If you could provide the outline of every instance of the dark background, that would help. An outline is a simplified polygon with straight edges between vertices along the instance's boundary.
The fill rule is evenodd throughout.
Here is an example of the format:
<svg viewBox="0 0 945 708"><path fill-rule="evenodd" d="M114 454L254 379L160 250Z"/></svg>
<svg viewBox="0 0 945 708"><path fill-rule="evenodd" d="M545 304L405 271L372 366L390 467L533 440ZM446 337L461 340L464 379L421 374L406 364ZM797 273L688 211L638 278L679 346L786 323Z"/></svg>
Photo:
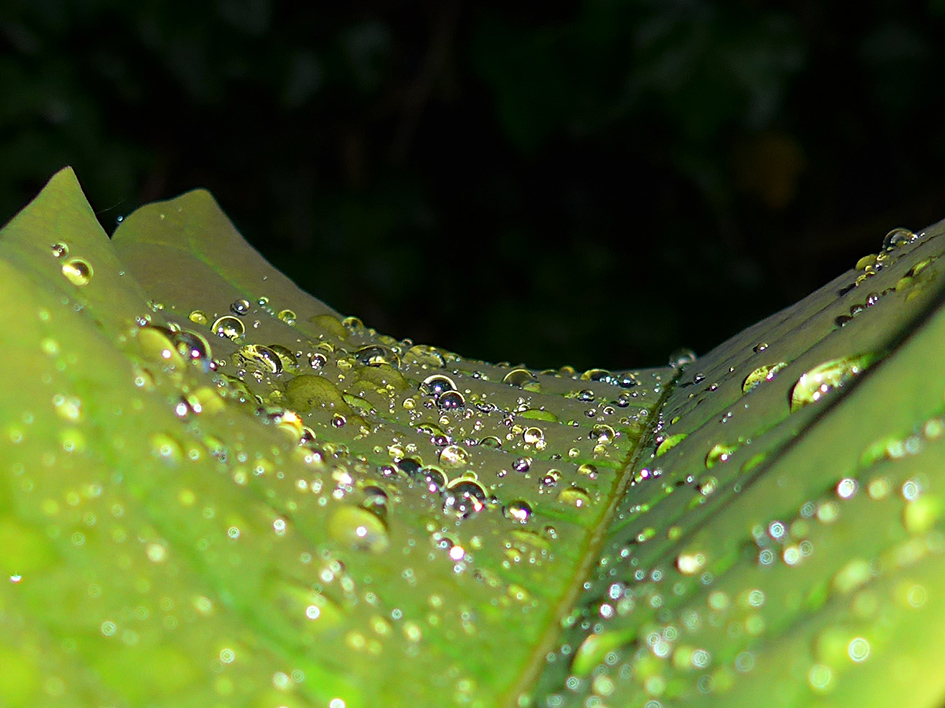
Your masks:
<svg viewBox="0 0 945 708"><path fill-rule="evenodd" d="M139 205L200 186L208 188L244 234L266 257L320 299L388 334L442 346L478 358L551 366L624 368L664 364L670 351L684 345L702 353L744 327L801 297L879 248L885 233L896 225L917 229L945 217L945 186L940 167L945 156L945 0L845 3L673 0L344 2L281 3L270 0L5 0L0 7L0 220L8 220L63 165L72 164L106 230Z"/></svg>

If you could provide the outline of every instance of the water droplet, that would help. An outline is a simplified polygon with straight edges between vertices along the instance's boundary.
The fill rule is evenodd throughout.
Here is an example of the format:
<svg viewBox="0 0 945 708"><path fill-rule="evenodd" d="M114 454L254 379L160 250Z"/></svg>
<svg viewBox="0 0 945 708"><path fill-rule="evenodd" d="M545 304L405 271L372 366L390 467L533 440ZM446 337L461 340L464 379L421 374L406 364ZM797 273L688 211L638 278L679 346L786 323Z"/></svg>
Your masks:
<svg viewBox="0 0 945 708"><path fill-rule="evenodd" d="M567 506L574 507L579 509L588 507L591 502L590 494L584 489L576 486L572 486L562 490L558 495L557 501Z"/></svg>
<svg viewBox="0 0 945 708"><path fill-rule="evenodd" d="M441 450L439 454L439 460L440 464L449 469L454 469L464 467L468 465L470 461L470 455L465 449L455 445L449 445Z"/></svg>
<svg viewBox="0 0 945 708"><path fill-rule="evenodd" d="M444 512L452 513L461 518L467 518L473 514L481 512L485 507L487 499L486 492L478 482L469 478L460 478L450 483L447 488L447 494L444 504Z"/></svg>
<svg viewBox="0 0 945 708"><path fill-rule="evenodd" d="M201 310L193 310L187 317L194 323L206 326L209 324L209 319L206 314L206 313Z"/></svg>
<svg viewBox="0 0 945 708"><path fill-rule="evenodd" d="M379 345L372 345L361 348L355 353L355 357L358 362L365 366L379 366L386 365L395 368L400 368L400 359L390 348Z"/></svg>
<svg viewBox="0 0 945 708"><path fill-rule="evenodd" d="M710 469L719 463L727 462L739 447L736 445L729 445L718 443L711 448L705 459L705 465L707 469Z"/></svg>
<svg viewBox="0 0 945 708"><path fill-rule="evenodd" d="M383 519L387 515L389 502L389 498L386 492L382 488L373 485L369 485L363 488L364 498L361 506Z"/></svg>
<svg viewBox="0 0 945 708"><path fill-rule="evenodd" d="M247 299L239 299L230 304L230 309L234 315L244 316L249 313L251 306Z"/></svg>
<svg viewBox="0 0 945 708"><path fill-rule="evenodd" d="M170 464L177 464L181 462L183 458L183 453L180 445L172 436L165 434L159 433L151 436L150 440L151 444L152 454Z"/></svg>
<svg viewBox="0 0 945 708"><path fill-rule="evenodd" d="M580 376L580 380L608 383L613 385L617 383L616 377L608 370L597 368L593 368L584 371Z"/></svg>
<svg viewBox="0 0 945 708"><path fill-rule="evenodd" d="M242 358L245 365L250 365L264 372L274 374L280 374L283 368L281 358L271 349L263 345L250 344L240 347L237 354Z"/></svg>
<svg viewBox="0 0 945 708"><path fill-rule="evenodd" d="M503 507L503 515L507 518L525 525L532 513L532 508L525 500L515 500Z"/></svg>
<svg viewBox="0 0 945 708"><path fill-rule="evenodd" d="M695 352L687 348L682 348L674 351L669 358L669 365L676 370L694 362L697 358Z"/></svg>
<svg viewBox="0 0 945 708"><path fill-rule="evenodd" d="M521 457L516 459L513 463L513 469L517 472L524 473L528 471L530 467L531 459L526 457Z"/></svg>
<svg viewBox="0 0 945 708"><path fill-rule="evenodd" d="M534 427L529 427L523 433L523 439L526 444L533 444L533 445L544 442L544 433L540 428Z"/></svg>
<svg viewBox="0 0 945 708"><path fill-rule="evenodd" d="M685 552L676 557L676 566L680 573L684 575L694 575L700 572L704 566L706 561L704 554L693 552Z"/></svg>
<svg viewBox="0 0 945 708"><path fill-rule="evenodd" d="M658 457L666 453L687 437L687 434L683 433L679 433L667 437L659 444L654 454Z"/></svg>
<svg viewBox="0 0 945 708"><path fill-rule="evenodd" d="M745 379L742 386L743 393L746 394L758 387L763 382L772 380L778 373L788 365L786 362L779 362L775 364L761 366L752 371Z"/></svg>
<svg viewBox="0 0 945 708"><path fill-rule="evenodd" d="M136 335L142 354L150 360L169 366L179 367L184 365L184 360L173 341L175 333L162 327L152 326L147 326L138 330Z"/></svg>
<svg viewBox="0 0 945 708"><path fill-rule="evenodd" d="M326 378L312 374L297 375L287 382L285 393L291 407L303 414L315 408L323 408L332 409L343 414L350 414L351 410L338 387Z"/></svg>
<svg viewBox="0 0 945 708"><path fill-rule="evenodd" d="M80 286L85 286L90 282L93 276L93 270L91 264L84 260L79 258L73 258L62 264L61 272L73 285Z"/></svg>
<svg viewBox="0 0 945 708"><path fill-rule="evenodd" d="M242 322L238 319L229 315L224 315L216 320L211 327L212 331L218 336L227 338L232 340L236 340L243 336L245 328Z"/></svg>
<svg viewBox="0 0 945 708"><path fill-rule="evenodd" d="M289 309L284 309L279 312L277 316L279 320L290 326L294 326L296 322L297 318L295 312Z"/></svg>
<svg viewBox="0 0 945 708"><path fill-rule="evenodd" d="M918 238L911 230L899 227L892 230L885 235L883 242L883 247L884 251L891 251L897 248L911 243Z"/></svg>
<svg viewBox="0 0 945 708"><path fill-rule="evenodd" d="M60 258L64 257L68 255L69 251L67 244L60 242L58 242L51 245L51 249L52 253L56 258Z"/></svg>
<svg viewBox="0 0 945 708"><path fill-rule="evenodd" d="M537 379L529 370L522 368L517 368L508 372L503 378L503 383L518 388L524 388L529 384L538 383Z"/></svg>
<svg viewBox="0 0 945 708"><path fill-rule="evenodd" d="M441 353L434 347L423 345L416 345L409 348L404 354L404 360L410 363L422 366L438 368L445 366L445 360Z"/></svg>
<svg viewBox="0 0 945 708"><path fill-rule="evenodd" d="M541 477L540 483L543 488L550 488L556 486L560 479L561 474L559 470L555 469L550 469Z"/></svg>
<svg viewBox="0 0 945 708"><path fill-rule="evenodd" d="M463 409L465 406L465 400L462 394L457 391L447 391L436 398L436 404L439 409L445 411L454 411Z"/></svg>
<svg viewBox="0 0 945 708"><path fill-rule="evenodd" d="M391 544L388 532L383 520L366 508L351 506L341 506L332 513L328 523L329 536L334 540L355 550L373 553L381 553L387 550Z"/></svg>
<svg viewBox="0 0 945 708"><path fill-rule="evenodd" d="M450 378L439 374L435 374L428 377L420 384L420 391L425 394L437 397L447 392L456 390L456 385Z"/></svg>
<svg viewBox="0 0 945 708"><path fill-rule="evenodd" d="M835 389L846 384L876 361L880 357L869 353L831 360L819 365L802 375L793 388L791 402L791 411L793 412L804 406L817 401Z"/></svg>

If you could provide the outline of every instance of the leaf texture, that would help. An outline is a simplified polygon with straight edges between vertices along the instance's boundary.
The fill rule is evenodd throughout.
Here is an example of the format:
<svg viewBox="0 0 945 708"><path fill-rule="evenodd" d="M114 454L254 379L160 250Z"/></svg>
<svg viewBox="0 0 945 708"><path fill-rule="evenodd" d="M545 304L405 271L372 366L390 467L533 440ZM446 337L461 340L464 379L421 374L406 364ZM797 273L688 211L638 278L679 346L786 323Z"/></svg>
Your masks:
<svg viewBox="0 0 945 708"><path fill-rule="evenodd" d="M0 586L0 704L15 706L564 706L935 705L945 693L936 658L945 643L942 499L945 369L936 363L945 340L939 257L945 245L940 228L890 235L882 251L794 306L771 317L700 358L640 371L542 371L470 360L442 349L385 336L300 291L247 244L205 190L143 207L125 219L109 241L68 168L0 232L0 285L7 302L0 342L17 380L0 391L0 448L5 492L0 499L0 559L10 580Z"/></svg>

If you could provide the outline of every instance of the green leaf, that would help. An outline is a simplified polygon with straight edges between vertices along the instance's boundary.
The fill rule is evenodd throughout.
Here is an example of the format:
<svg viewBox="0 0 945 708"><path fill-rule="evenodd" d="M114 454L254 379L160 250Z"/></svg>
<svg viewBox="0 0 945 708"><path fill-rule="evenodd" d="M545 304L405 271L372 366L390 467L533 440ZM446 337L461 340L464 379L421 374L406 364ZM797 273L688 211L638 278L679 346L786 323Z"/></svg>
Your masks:
<svg viewBox="0 0 945 708"><path fill-rule="evenodd" d="M620 372L529 369L470 360L443 350L383 336L300 291L249 247L205 190L143 207L125 219L109 242L70 170L63 170L0 234L0 288L7 303L0 340L11 375L0 393L0 562L10 581L0 584L0 704L14 706L416 706L935 705L945 693L937 658L945 643L942 471L945 467L945 367L935 366L945 338L938 259L945 245L938 226L919 236L898 230L879 253L809 297L697 359L677 358L671 366Z"/></svg>

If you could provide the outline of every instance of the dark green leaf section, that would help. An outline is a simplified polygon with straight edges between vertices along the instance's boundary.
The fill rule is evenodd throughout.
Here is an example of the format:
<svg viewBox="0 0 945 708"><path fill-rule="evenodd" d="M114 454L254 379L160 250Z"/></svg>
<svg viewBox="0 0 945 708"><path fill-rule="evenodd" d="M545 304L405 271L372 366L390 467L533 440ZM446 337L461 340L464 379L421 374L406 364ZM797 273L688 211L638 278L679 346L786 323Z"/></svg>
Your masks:
<svg viewBox="0 0 945 708"><path fill-rule="evenodd" d="M791 308L770 317L688 366L662 408L655 438L633 473L635 482L621 502L587 591L565 622L565 630L534 695L541 706L604 705L688 706L939 705L945 684L937 665L945 644L945 538L942 533L945 444L945 373L938 364L945 341L945 311L941 310L943 227L938 225L919 235L901 231L889 235L882 251Z"/></svg>
<svg viewBox="0 0 945 708"><path fill-rule="evenodd" d="M12 706L255 706L502 705L532 683L599 551L603 529L627 481L623 473L674 372L668 368L629 372L535 371L468 360L446 351L385 337L300 292L245 244L205 191L145 207L126 218L111 244L96 222L70 170L57 174L40 196L0 232L0 285L8 301L0 343L19 379L0 393L3 493L0 505L0 538L8 581L0 586L0 703Z"/></svg>

